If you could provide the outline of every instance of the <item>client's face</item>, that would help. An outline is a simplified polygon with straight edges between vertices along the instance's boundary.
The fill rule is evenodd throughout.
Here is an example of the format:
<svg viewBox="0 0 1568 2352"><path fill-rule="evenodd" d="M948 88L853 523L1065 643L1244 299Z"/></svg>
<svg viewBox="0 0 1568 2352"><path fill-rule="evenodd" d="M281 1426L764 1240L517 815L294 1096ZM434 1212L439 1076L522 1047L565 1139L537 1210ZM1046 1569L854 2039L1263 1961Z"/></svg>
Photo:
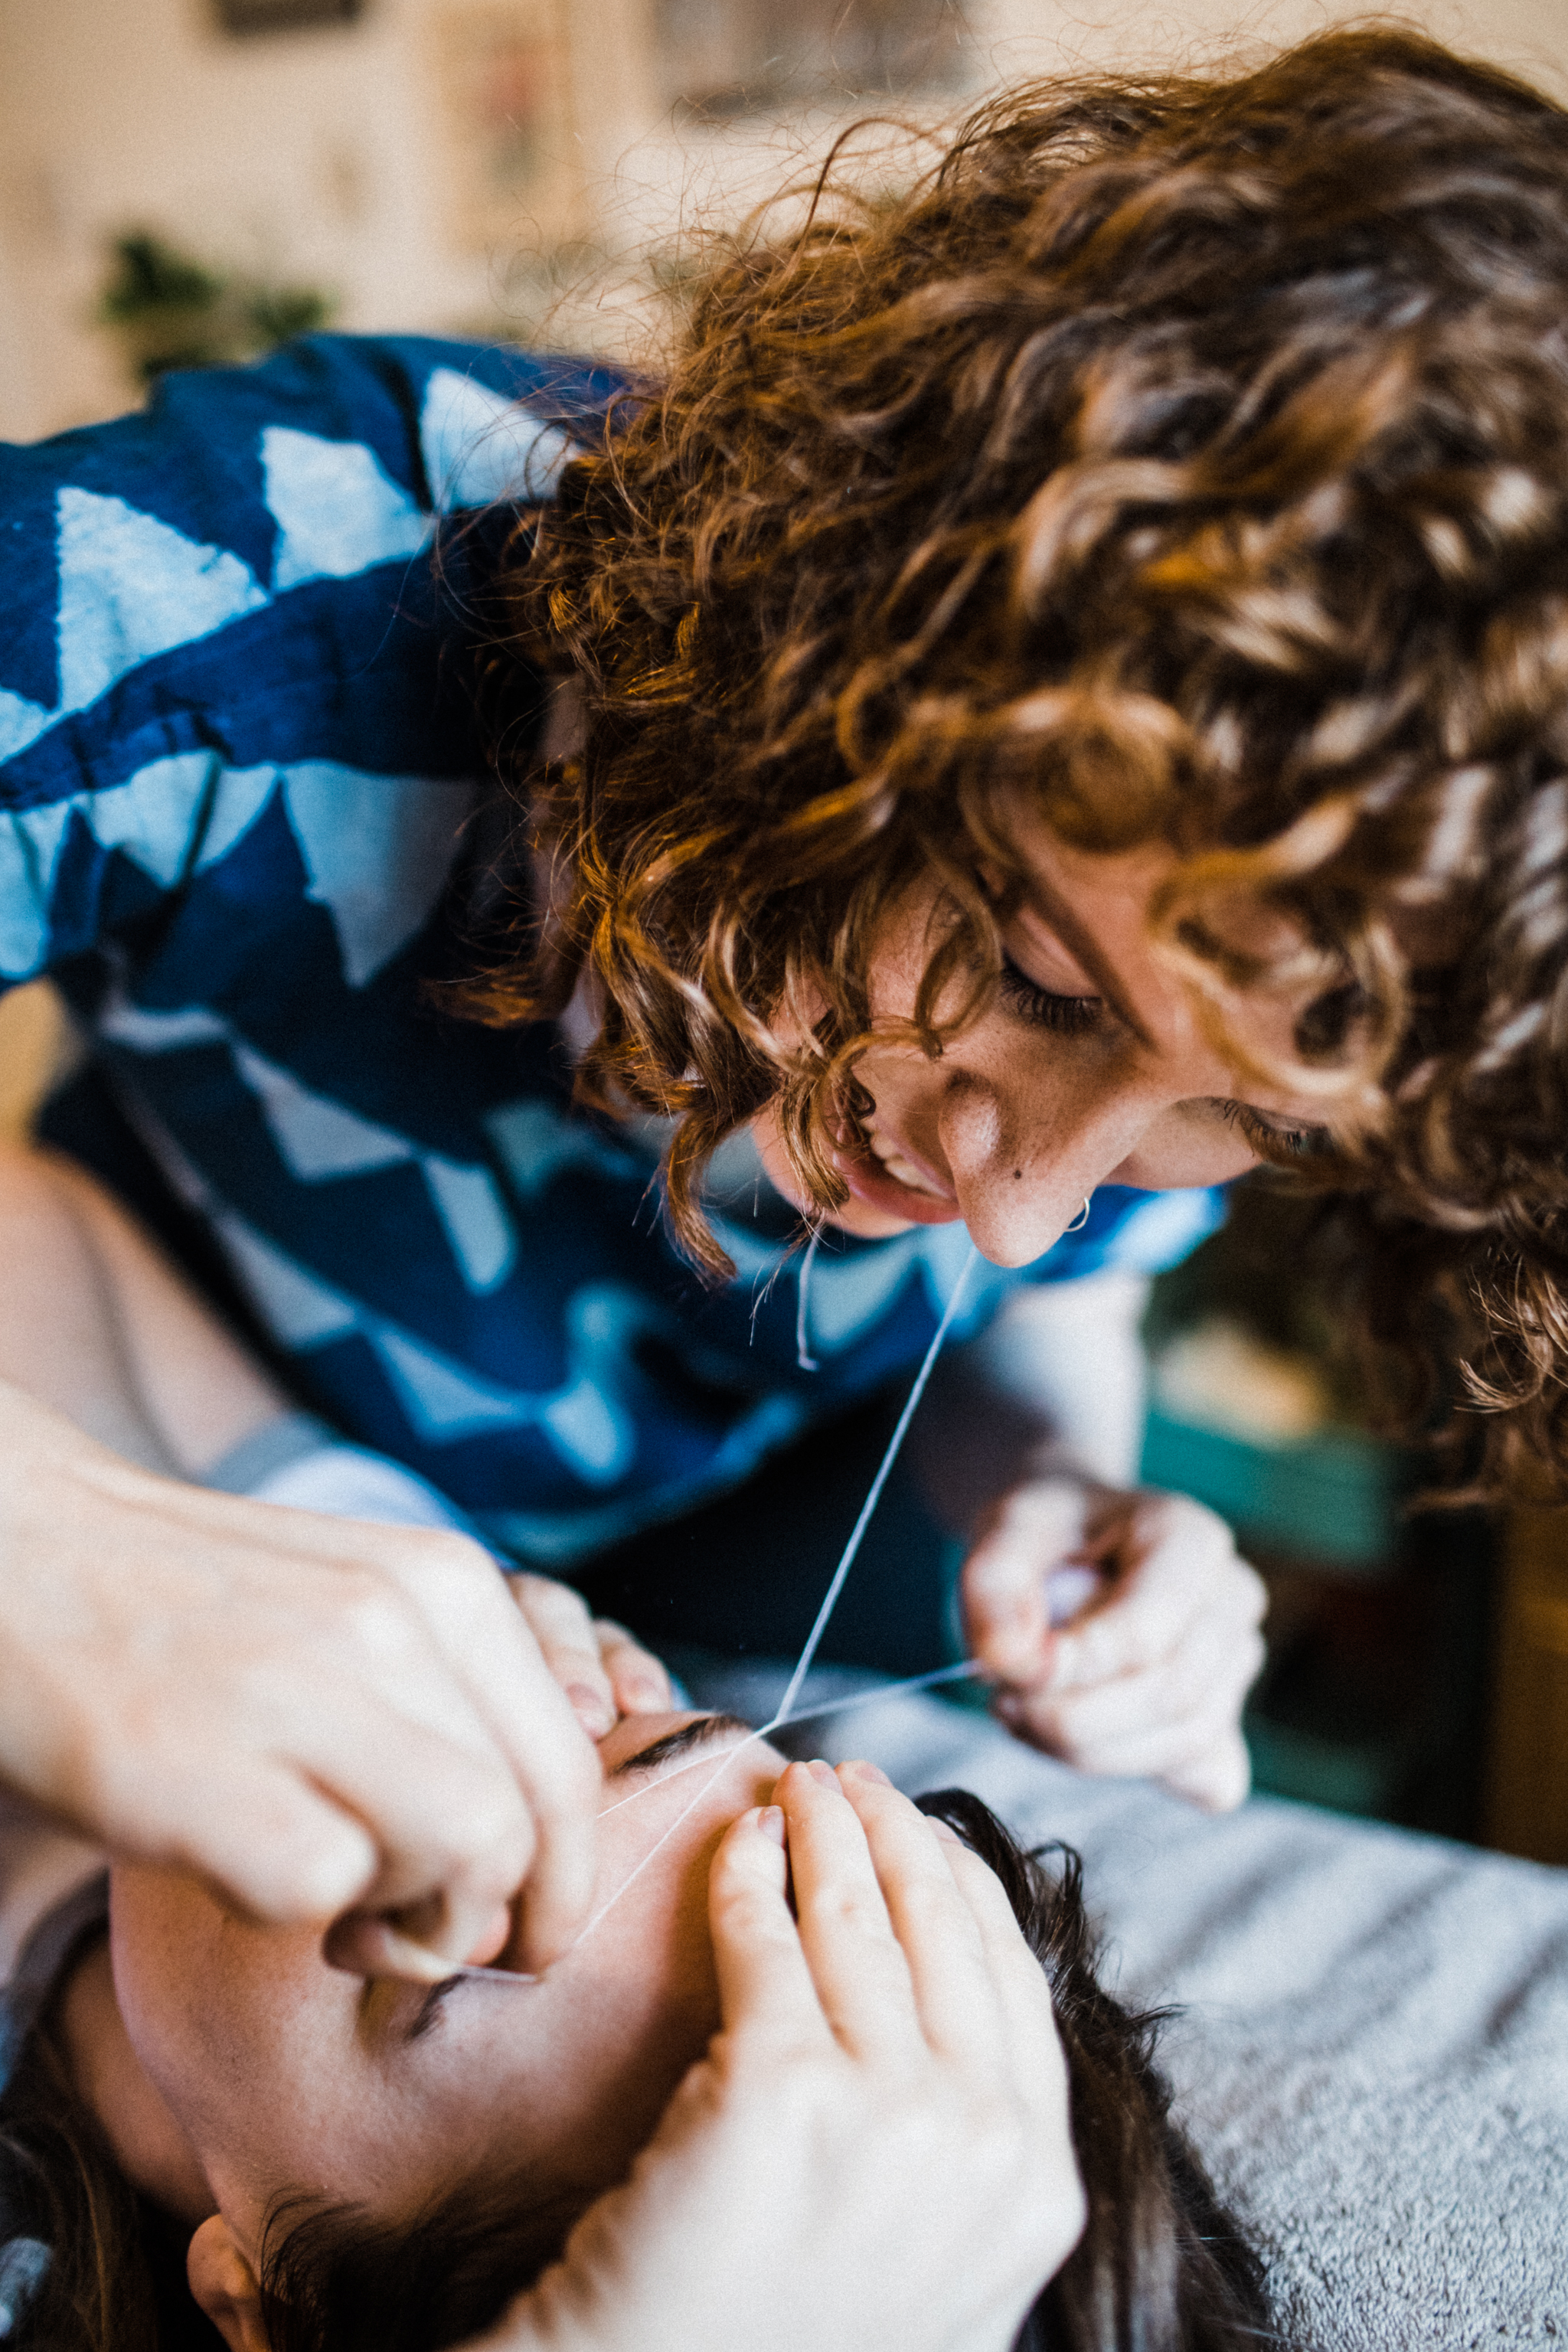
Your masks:
<svg viewBox="0 0 1568 2352"><path fill-rule="evenodd" d="M510 2179L526 2164L552 2185L599 2185L618 2175L649 2135L674 2086L718 2027L718 2005L706 1912L708 1867L723 1830L741 1811L765 1800L784 1761L763 1742L739 1748L745 1728L730 1718L684 1715L628 1717L600 1745L605 1773L595 1911L647 1864L606 1916L538 1983L458 1977L433 1992L401 1982L362 1980L326 1965L316 1932L256 1928L234 1918L193 1880L166 1870L120 1868L113 1882L111 1944L116 1997L135 2053L187 2138L212 2197L241 2244L253 2253L270 2201L296 2190L361 2204L394 2220L463 2176L490 2168Z"/></svg>

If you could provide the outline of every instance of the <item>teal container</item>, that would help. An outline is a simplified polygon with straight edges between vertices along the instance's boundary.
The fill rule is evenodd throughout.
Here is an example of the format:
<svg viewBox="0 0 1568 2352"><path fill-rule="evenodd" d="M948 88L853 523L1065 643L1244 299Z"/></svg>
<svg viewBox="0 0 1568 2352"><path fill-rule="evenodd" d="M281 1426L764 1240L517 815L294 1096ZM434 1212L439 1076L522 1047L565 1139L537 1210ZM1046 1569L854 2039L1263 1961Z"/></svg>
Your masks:
<svg viewBox="0 0 1568 2352"><path fill-rule="evenodd" d="M1373 1572L1385 1566L1398 1534L1400 1507L1410 1484L1407 1458L1400 1450L1353 1432L1336 1430L1268 1447L1224 1433L1173 1420L1153 1407L1147 1417L1141 1468L1142 1483L1189 1495L1219 1513L1245 1541L1349 1572Z"/></svg>
<svg viewBox="0 0 1568 2352"><path fill-rule="evenodd" d="M1419 1746L1408 1727L1396 1728L1382 1738L1342 1739L1275 1721L1267 1712L1267 1689L1258 1704L1247 1707L1242 1723L1251 1761L1253 1788L1260 1793L1281 1796L1363 1818L1387 1818L1393 1813L1419 1759Z"/></svg>

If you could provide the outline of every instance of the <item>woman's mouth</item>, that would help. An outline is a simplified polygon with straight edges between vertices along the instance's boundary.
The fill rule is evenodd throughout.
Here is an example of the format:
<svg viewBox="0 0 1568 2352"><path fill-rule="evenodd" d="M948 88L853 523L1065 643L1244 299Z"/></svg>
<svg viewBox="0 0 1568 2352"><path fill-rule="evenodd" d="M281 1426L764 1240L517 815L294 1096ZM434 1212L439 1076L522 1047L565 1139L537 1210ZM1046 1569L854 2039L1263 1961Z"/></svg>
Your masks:
<svg viewBox="0 0 1568 2352"><path fill-rule="evenodd" d="M951 1189L942 1185L933 1173L911 1159L896 1140L868 1125L865 1145L859 1149L840 1149L834 1153L835 1163L852 1195L873 1208L914 1223L931 1224L957 1221L962 1211Z"/></svg>

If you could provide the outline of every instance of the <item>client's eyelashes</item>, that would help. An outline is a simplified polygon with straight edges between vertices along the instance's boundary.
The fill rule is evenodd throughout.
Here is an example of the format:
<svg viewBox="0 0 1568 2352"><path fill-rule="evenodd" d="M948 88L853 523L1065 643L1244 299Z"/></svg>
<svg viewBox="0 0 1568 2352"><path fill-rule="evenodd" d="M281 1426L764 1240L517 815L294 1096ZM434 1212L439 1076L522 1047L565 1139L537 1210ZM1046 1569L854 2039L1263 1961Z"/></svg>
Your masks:
<svg viewBox="0 0 1568 2352"><path fill-rule="evenodd" d="M465 1980L463 1971L458 1971L426 1989L416 2012L405 2031L405 2040L411 2042L426 2035L435 2024L447 1996Z"/></svg>
<svg viewBox="0 0 1568 2352"><path fill-rule="evenodd" d="M1070 995L1051 991L1032 981L1004 952L1000 978L1000 993L1010 1007L1034 1024L1062 1034L1081 1034L1099 1027L1105 1013L1104 1001L1097 995Z"/></svg>

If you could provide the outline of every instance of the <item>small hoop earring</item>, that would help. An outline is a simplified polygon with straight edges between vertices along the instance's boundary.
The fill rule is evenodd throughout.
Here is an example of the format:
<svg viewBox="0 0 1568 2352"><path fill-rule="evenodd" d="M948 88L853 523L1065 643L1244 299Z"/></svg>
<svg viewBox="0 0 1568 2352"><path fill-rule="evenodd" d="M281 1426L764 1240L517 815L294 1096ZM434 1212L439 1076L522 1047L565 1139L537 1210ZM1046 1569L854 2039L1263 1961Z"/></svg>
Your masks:
<svg viewBox="0 0 1568 2352"><path fill-rule="evenodd" d="M1090 1199L1086 1195L1079 1213L1062 1230L1066 1234L1074 1233L1083 1228L1088 1223L1090 1212Z"/></svg>

